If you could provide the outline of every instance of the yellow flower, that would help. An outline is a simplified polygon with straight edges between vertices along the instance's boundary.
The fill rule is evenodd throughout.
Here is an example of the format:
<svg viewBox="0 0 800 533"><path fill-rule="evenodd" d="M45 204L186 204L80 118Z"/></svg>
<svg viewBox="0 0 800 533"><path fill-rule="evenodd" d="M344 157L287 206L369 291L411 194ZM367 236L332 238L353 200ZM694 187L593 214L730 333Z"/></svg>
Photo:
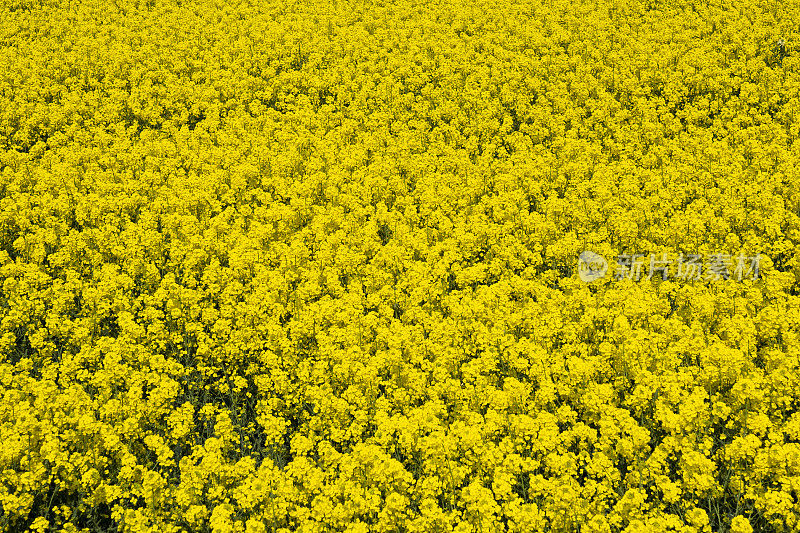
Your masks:
<svg viewBox="0 0 800 533"><path fill-rule="evenodd" d="M753 533L753 529L748 519L740 515L734 517L731 522L731 527L730 529L731 533Z"/></svg>
<svg viewBox="0 0 800 533"><path fill-rule="evenodd" d="M234 529L232 520L233 508L230 504L224 503L214 507L209 522L213 533L232 533Z"/></svg>

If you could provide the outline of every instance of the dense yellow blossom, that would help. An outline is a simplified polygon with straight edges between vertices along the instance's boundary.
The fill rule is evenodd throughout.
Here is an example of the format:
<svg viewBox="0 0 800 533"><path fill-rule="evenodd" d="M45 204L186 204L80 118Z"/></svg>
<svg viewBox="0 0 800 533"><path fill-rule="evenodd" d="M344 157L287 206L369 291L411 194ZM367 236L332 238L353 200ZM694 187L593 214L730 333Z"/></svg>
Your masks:
<svg viewBox="0 0 800 533"><path fill-rule="evenodd" d="M701 3L693 0L503 2L166 0L5 0L0 7L0 532L261 533L318 532L780 532L800 531L800 4L796 0ZM686 271L683 279L646 274L647 257L761 257L759 276L732 261L741 277ZM585 249L611 260L611 274L590 284L578 278L575 261ZM627 271L612 260L626 255L633 261Z"/></svg>

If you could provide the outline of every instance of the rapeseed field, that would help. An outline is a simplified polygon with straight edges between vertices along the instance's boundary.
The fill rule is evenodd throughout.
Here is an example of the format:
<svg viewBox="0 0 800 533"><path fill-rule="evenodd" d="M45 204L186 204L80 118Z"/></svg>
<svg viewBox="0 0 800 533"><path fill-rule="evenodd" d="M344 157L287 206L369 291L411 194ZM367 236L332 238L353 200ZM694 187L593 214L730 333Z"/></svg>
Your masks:
<svg viewBox="0 0 800 533"><path fill-rule="evenodd" d="M1 0L0 5L0 531L168 533L794 532L800 529L800 4L797 0L532 0L458 2L451 0Z"/></svg>

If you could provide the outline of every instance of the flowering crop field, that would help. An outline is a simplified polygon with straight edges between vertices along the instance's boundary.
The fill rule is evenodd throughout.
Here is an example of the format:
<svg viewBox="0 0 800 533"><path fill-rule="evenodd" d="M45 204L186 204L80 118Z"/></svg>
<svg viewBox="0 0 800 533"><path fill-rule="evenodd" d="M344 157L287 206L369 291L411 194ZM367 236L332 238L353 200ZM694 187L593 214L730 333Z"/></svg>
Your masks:
<svg viewBox="0 0 800 533"><path fill-rule="evenodd" d="M0 0L0 531L174 533L795 532L800 527L800 0L566 0L455 1L447 0ZM729 270L662 271L639 276L623 264L605 274L607 257L714 257ZM742 274L735 257L758 258Z"/></svg>

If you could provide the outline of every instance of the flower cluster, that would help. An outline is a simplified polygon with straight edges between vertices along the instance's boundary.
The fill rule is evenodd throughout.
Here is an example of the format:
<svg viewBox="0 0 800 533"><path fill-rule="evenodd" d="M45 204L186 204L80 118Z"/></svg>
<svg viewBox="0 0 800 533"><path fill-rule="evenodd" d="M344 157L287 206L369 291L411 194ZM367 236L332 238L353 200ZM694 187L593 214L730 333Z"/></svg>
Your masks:
<svg viewBox="0 0 800 533"><path fill-rule="evenodd" d="M800 530L800 61L798 2L590 1L504 2L165 0L6 0L0 11L0 531L168 533L409 532L787 532ZM759 274L734 283L617 280L586 284L573 274L581 250L616 258L626 250L691 250L704 256L723 249L733 257L760 257Z"/></svg>

